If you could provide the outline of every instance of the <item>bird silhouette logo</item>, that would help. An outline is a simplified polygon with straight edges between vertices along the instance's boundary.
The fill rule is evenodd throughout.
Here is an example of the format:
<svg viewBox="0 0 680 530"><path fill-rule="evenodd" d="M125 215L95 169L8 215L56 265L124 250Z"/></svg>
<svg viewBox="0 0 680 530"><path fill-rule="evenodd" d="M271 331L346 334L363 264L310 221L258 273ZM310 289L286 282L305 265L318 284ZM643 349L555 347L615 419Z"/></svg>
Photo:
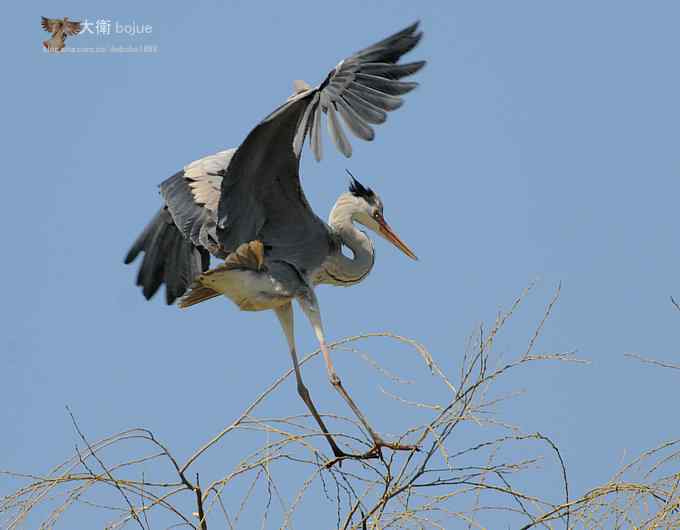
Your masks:
<svg viewBox="0 0 680 530"><path fill-rule="evenodd" d="M43 29L52 35L50 39L43 42L43 47L49 52L61 52L65 46L65 41L67 37L79 34L81 31L81 21L72 21L65 17L62 19L52 19L41 16L41 25Z"/></svg>

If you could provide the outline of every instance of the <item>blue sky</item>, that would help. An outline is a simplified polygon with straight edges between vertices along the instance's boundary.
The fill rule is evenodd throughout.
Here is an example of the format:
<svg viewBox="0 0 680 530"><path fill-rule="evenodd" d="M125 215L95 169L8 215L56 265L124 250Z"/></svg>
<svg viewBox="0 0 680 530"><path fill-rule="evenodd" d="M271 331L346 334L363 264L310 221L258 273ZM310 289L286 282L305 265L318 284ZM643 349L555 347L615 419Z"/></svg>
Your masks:
<svg viewBox="0 0 680 530"><path fill-rule="evenodd" d="M675 2L436 2L348 2L330 9L315 2L199 2L159 7L124 1L110 7L75 1L14 4L5 31L2 139L3 147L4 302L1 311L0 420L5 427L0 443L0 468L40 473L69 456L77 440L64 406L70 406L91 439L137 425L150 428L183 456L239 414L258 392L290 365L285 340L272 313L240 313L227 302L212 302L186 312L164 306L161 297L148 304L134 285L135 270L121 263L128 246L160 205L156 185L191 160L240 143L250 129L290 94L294 78L317 84L342 57L420 18L426 38L409 57L430 62L418 76L421 85L378 131L372 145L356 140L350 161L329 149L319 165L306 149L301 175L309 201L324 219L346 184L345 167L383 196L386 218L421 258L415 263L379 240L375 270L364 283L351 289L319 288L319 297L330 340L369 331L391 330L420 340L454 373L469 334L480 321L490 321L530 282L538 278L538 287L497 344L508 357L520 352L559 281L563 294L538 346L545 352L575 351L592 362L588 367L554 364L518 373L508 385L528 391L502 411L514 424L551 436L562 449L575 494L610 478L625 453L634 454L678 434L672 374L623 358L626 352L677 361L679 318L668 297L680 297L678 237L680 82L678 67L680 5ZM141 38L80 36L67 45L151 44L157 53L54 55L41 51L40 15L149 24L153 32ZM379 392L374 373L362 362L338 351L336 364L343 378L380 429L399 431L400 419ZM304 370L310 388L321 410L347 412L326 381L321 362ZM373 354L398 374L416 369L404 350L383 342ZM276 413L302 413L305 409L291 382L280 392ZM314 335L298 313L296 334L300 353L315 349ZM534 488L555 488L556 475L536 473ZM308 517L323 517L327 507L307 506ZM227 448L231 455L248 449L245 443ZM298 518L296 528L315 527ZM0 482L0 493L13 485Z"/></svg>

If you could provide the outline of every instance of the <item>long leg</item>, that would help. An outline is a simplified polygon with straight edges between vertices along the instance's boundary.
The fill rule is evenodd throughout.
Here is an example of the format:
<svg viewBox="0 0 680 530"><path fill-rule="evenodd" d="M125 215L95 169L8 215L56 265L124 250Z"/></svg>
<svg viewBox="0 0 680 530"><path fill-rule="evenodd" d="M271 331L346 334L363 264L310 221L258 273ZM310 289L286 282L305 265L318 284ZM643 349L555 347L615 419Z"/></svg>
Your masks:
<svg viewBox="0 0 680 530"><path fill-rule="evenodd" d="M334 368L326 342L318 304L316 297L313 291L310 288L306 294L298 297L301 307L309 319L319 342L326 366L329 379L331 383L347 403L366 430L373 441L374 445L373 449L366 454L373 454L379 452L381 447L387 447L396 450L415 450L415 446L385 442L371 426L366 418L344 388L341 381Z"/></svg>
<svg viewBox="0 0 680 530"><path fill-rule="evenodd" d="M337 445L327 428L311 399L309 392L302 379L301 372L296 352L294 336L294 325L292 304L290 302L285 305L276 308L275 311L287 338L290 352L293 362L297 385L297 391L301 398L307 406L327 440L334 454L338 459L347 456Z"/></svg>

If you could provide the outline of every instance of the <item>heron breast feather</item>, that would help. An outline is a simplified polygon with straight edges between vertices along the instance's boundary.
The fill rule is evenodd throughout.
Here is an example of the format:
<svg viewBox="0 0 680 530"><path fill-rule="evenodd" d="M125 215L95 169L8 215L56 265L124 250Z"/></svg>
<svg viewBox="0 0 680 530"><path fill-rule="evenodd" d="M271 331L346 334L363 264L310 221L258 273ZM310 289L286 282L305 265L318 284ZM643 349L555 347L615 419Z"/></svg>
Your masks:
<svg viewBox="0 0 680 530"><path fill-rule="evenodd" d="M242 311L258 311L276 308L290 301L294 294L282 283L266 272L262 272L247 270L221 270L205 276L201 279L201 283L224 295L235 303Z"/></svg>

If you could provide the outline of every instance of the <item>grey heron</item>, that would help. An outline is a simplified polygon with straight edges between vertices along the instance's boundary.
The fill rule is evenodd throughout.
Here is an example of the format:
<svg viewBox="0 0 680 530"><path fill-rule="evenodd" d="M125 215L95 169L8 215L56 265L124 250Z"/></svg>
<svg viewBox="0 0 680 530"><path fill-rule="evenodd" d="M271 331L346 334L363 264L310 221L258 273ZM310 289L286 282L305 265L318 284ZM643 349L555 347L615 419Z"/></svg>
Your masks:
<svg viewBox="0 0 680 530"><path fill-rule="evenodd" d="M316 88L296 80L293 94L249 133L242 145L193 162L159 185L164 204L130 248L124 262L129 265L141 252L145 253L136 280L148 300L165 284L167 303L186 308L223 294L244 311L274 310L287 338L299 394L322 431L336 458L376 456L382 447L400 450L414 447L385 441L371 426L344 387L331 361L314 286L321 284L348 286L362 282L374 265L373 241L354 224L358 223L387 240L412 259L418 258L385 222L381 197L352 177L350 188L335 201L327 224L313 212L303 192L299 175L300 159L305 138L318 162L322 157L321 124L323 113L327 116L329 133L339 151L349 158L352 149L340 121L357 137L369 141L375 137L372 125L385 122L388 113L403 105L401 96L416 87L418 83L401 80L421 70L425 61L398 64L402 56L417 45L422 35L416 23L342 60ZM348 455L338 447L313 403L302 378L295 347L292 301L296 299L311 324L318 340L330 382L347 403L374 442L371 450L362 455ZM225 260L210 270L210 256ZM343 245L352 251L351 259L342 253Z"/></svg>

